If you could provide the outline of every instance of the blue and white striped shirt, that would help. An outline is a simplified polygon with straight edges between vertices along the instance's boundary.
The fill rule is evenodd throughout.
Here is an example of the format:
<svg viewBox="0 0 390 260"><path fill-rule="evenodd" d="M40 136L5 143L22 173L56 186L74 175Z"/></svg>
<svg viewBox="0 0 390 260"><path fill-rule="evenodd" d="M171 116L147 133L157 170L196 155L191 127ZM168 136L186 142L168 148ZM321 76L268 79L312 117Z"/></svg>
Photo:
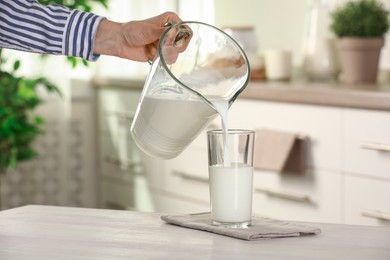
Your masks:
<svg viewBox="0 0 390 260"><path fill-rule="evenodd" d="M93 55L94 40L98 26L103 17L78 10L72 10L62 6L56 5L43 6L35 0L0 0L0 48L6 48L32 52L81 57L87 60L93 61L97 59L98 55Z"/></svg>

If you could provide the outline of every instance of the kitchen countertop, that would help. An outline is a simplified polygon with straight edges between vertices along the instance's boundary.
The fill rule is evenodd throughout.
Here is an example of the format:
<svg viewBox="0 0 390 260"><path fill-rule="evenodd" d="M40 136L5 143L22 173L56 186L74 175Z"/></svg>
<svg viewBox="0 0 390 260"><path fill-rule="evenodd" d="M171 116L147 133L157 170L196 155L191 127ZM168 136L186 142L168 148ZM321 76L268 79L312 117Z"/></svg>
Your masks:
<svg viewBox="0 0 390 260"><path fill-rule="evenodd" d="M380 227L358 226L318 223L303 223L321 228L323 232L319 235L287 238L269 239L254 241L245 241L201 231L184 228L167 224L160 220L161 214L155 213L62 207L32 205L0 211L0 259L10 259L14 260L27 259L138 259L333 259L390 259L390 227Z"/></svg>
<svg viewBox="0 0 390 260"><path fill-rule="evenodd" d="M250 81L245 90L239 95L239 99L248 99L255 100L307 104L338 107L380 110L390 111L390 83L383 83L375 85L347 85L335 82L311 82L300 80L296 81L281 82L263 81ZM144 80L134 80L109 78L103 79L95 78L92 85L96 88L135 89L142 89L144 84Z"/></svg>
<svg viewBox="0 0 390 260"><path fill-rule="evenodd" d="M338 83L326 83L298 81L286 82L271 82L251 81L245 90L240 94L239 98L253 99L257 100L285 102L307 104L319 105L339 107L369 109L390 111L390 84L366 85L346 85Z"/></svg>

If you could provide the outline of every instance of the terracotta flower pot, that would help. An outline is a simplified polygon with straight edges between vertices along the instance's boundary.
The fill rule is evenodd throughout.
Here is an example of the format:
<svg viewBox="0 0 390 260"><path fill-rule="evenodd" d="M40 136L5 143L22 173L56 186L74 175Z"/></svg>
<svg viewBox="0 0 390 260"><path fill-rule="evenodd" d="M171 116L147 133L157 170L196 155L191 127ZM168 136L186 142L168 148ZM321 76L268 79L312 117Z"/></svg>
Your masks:
<svg viewBox="0 0 390 260"><path fill-rule="evenodd" d="M384 38L364 38L344 37L339 40L339 53L342 72L341 77L341 82L352 84L365 84L376 83L379 61L380 53L381 49L384 45Z"/></svg>

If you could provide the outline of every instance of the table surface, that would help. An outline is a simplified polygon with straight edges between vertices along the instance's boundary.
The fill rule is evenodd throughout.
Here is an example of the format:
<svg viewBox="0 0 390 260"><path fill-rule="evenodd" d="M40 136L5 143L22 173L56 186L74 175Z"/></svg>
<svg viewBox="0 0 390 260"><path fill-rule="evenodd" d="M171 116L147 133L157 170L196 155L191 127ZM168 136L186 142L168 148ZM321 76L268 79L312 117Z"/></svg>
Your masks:
<svg viewBox="0 0 390 260"><path fill-rule="evenodd" d="M31 205L0 212L0 259L4 260L9 259L15 260L24 259L117 259L301 259L390 259L390 227L377 227L342 225L319 223L302 223L322 228L321 235L311 236L246 241L196 230L189 229L167 224L160 220L161 214L111 210L45 206Z"/></svg>

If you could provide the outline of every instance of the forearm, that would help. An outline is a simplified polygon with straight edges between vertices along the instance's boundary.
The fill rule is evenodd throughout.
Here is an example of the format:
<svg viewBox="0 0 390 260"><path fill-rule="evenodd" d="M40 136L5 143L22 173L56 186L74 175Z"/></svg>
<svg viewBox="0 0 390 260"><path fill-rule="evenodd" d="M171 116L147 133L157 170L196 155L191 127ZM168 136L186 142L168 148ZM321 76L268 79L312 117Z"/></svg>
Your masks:
<svg viewBox="0 0 390 260"><path fill-rule="evenodd" d="M94 48L93 53L100 55L119 56L119 49L122 45L124 41L121 31L122 25L121 23L114 22L107 20L102 20L100 23L96 33L94 44Z"/></svg>

